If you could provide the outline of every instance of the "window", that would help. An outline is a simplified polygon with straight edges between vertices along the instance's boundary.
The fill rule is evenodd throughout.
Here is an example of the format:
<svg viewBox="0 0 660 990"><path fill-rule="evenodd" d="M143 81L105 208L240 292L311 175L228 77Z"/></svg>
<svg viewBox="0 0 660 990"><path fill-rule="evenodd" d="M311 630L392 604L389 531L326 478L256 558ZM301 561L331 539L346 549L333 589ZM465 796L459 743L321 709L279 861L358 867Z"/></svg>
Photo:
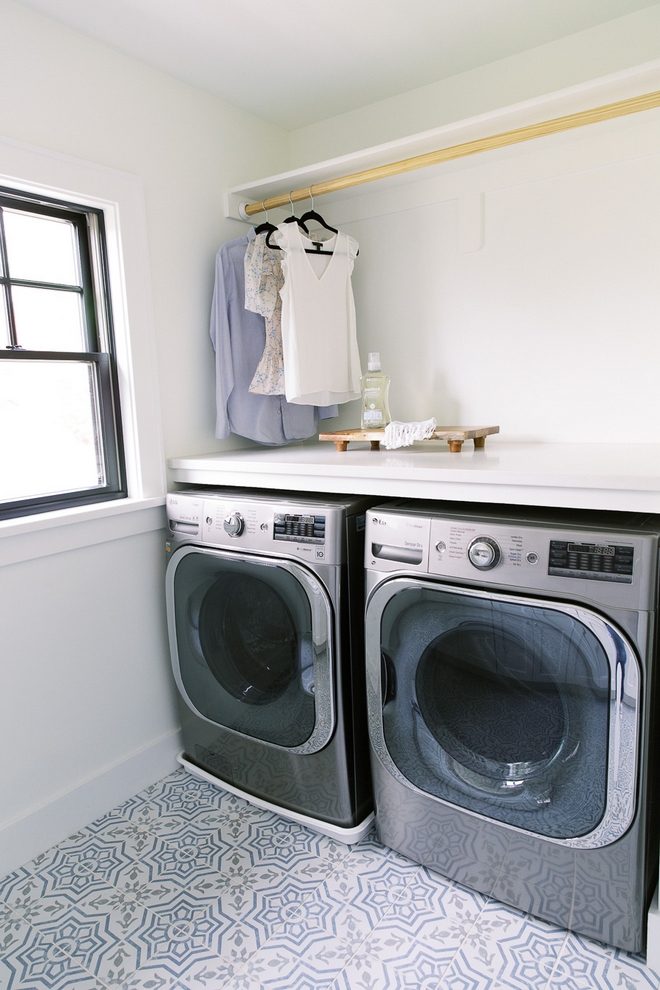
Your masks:
<svg viewBox="0 0 660 990"><path fill-rule="evenodd" d="M0 517L10 517L126 496L112 327L102 211L0 189Z"/></svg>

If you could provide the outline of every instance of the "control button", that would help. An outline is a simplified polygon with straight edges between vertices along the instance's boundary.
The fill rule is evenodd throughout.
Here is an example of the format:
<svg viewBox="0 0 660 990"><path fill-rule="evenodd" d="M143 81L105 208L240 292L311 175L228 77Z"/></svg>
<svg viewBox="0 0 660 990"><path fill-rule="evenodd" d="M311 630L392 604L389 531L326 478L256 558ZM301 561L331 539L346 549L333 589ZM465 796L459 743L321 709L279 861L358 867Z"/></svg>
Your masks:
<svg viewBox="0 0 660 990"><path fill-rule="evenodd" d="M481 570L489 570L495 567L500 560L501 556L500 548L496 541L489 537L478 537L470 543L467 553L469 561L476 567Z"/></svg>
<svg viewBox="0 0 660 990"><path fill-rule="evenodd" d="M236 538L240 536L244 529L244 520L241 514L237 512L232 512L224 518L223 527L226 533L232 538Z"/></svg>
<svg viewBox="0 0 660 990"><path fill-rule="evenodd" d="M206 520L206 524L210 526L213 522L213 520L211 516L207 516L205 522Z"/></svg>
<svg viewBox="0 0 660 990"><path fill-rule="evenodd" d="M526 554L526 558L529 564L536 564L539 559L538 553L532 551Z"/></svg>
<svg viewBox="0 0 660 990"><path fill-rule="evenodd" d="M438 541L435 546L436 551L441 554L446 550L446 544L442 541Z"/></svg>

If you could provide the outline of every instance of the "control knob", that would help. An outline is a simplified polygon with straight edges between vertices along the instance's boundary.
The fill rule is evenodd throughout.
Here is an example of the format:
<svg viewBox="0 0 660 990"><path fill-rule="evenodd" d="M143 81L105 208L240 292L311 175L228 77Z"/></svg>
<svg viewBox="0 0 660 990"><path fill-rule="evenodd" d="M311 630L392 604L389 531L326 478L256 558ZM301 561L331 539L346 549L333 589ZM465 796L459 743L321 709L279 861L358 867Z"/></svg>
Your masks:
<svg viewBox="0 0 660 990"><path fill-rule="evenodd" d="M469 544L467 552L468 558L472 565L481 570L489 570L495 567L499 562L501 558L501 551L499 546L495 540L487 536L483 536L475 539Z"/></svg>
<svg viewBox="0 0 660 990"><path fill-rule="evenodd" d="M236 538L240 536L244 529L244 519L239 512L232 512L225 517L223 521L223 528L230 538Z"/></svg>

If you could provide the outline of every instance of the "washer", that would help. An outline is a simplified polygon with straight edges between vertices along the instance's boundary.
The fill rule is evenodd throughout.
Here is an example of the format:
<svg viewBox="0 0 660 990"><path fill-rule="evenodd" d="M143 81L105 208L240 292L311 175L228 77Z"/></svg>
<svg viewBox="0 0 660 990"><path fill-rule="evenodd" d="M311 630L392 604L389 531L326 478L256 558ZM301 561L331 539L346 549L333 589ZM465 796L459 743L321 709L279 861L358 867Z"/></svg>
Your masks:
<svg viewBox="0 0 660 990"><path fill-rule="evenodd" d="M656 736L653 727L658 580L658 518L609 513L545 512L538 510L401 502L375 507L367 513L366 553L367 583L366 632L368 710L377 828L383 843L463 884L548 921L632 952L644 948L647 909L657 880L658 845Z"/></svg>
<svg viewBox="0 0 660 990"><path fill-rule="evenodd" d="M184 751L179 761L191 771L258 805L347 843L357 842L371 826L373 819L365 709L363 634L363 558L365 510L370 501L346 496L316 496L227 489L177 491L166 498L169 530L166 596L172 665L180 699Z"/></svg>

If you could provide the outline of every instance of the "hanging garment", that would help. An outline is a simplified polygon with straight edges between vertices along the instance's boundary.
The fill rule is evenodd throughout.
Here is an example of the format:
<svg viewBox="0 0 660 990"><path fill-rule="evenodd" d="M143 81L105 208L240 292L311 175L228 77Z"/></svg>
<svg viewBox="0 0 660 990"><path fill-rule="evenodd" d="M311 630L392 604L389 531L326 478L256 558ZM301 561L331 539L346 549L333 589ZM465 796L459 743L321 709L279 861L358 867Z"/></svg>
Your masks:
<svg viewBox="0 0 660 990"><path fill-rule="evenodd" d="M285 282L280 260L281 252L271 248L266 244L267 233L261 233L249 241L244 260L245 278L245 308L264 317L265 323L265 345L263 353L249 387L249 391L256 394L273 395L285 395L285 385L281 327L281 317L282 301L279 293Z"/></svg>
<svg viewBox="0 0 660 990"><path fill-rule="evenodd" d="M265 445L280 445L309 438L317 431L317 420L337 416L337 406L319 410L312 405L291 405L281 396L269 396L250 393L248 388L264 350L265 340L264 318L245 309L245 290L244 259L248 241L255 237L252 229L248 235L226 243L217 253L215 282L210 323L210 333L215 351L217 419L216 436L223 439L234 433Z"/></svg>
<svg viewBox="0 0 660 990"><path fill-rule="evenodd" d="M304 236L297 224L280 224L274 238L282 250L282 265L285 281L282 291L282 333L287 401L295 404L310 403L324 405L349 401L360 397L361 370L356 335L355 309L350 276L358 249L358 242L341 231L323 243L324 250L332 251L332 255L306 253L305 248L311 248L313 241Z"/></svg>

